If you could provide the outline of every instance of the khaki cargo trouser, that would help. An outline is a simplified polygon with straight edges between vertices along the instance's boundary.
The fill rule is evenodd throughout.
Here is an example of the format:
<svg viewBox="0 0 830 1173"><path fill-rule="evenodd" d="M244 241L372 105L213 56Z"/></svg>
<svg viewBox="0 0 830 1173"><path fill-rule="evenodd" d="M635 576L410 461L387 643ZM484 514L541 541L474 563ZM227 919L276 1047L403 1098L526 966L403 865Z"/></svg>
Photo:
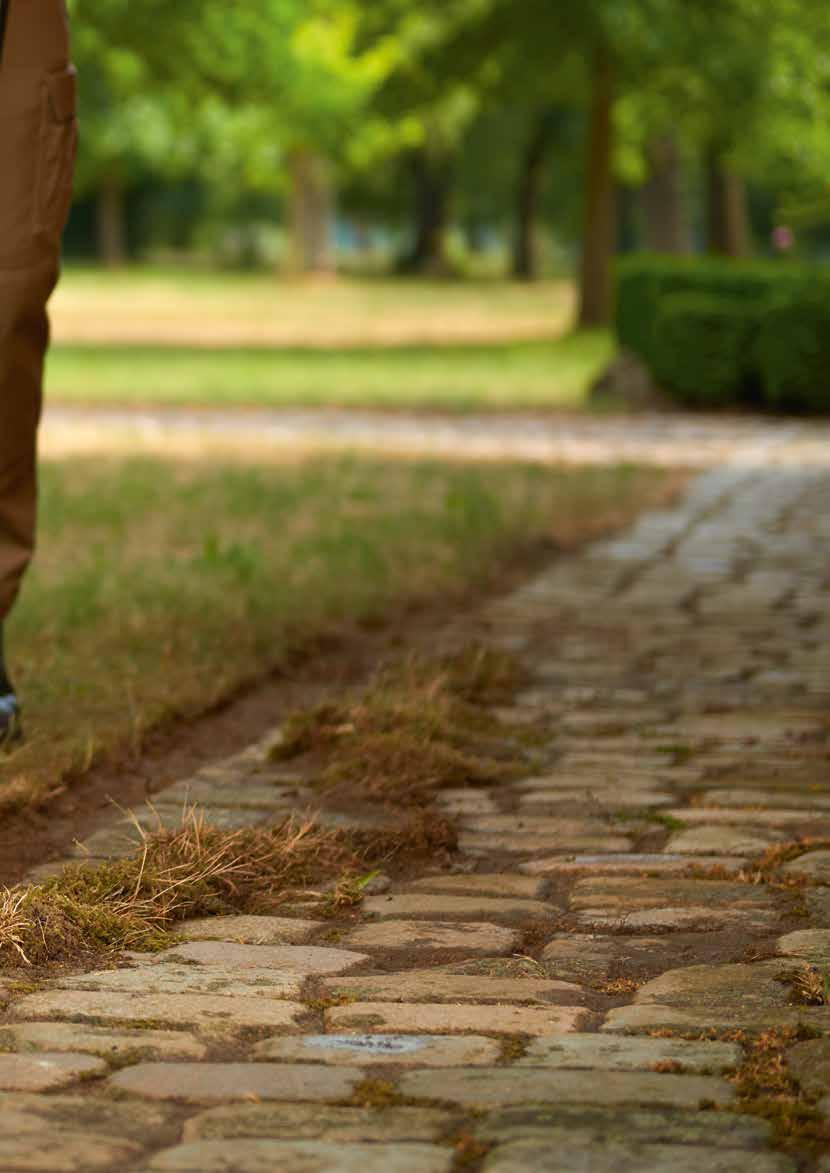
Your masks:
<svg viewBox="0 0 830 1173"><path fill-rule="evenodd" d="M64 0L7 0L6 27L0 70L0 623L9 612L34 549L36 521L36 436L41 411L43 366L50 335L46 307L58 278L60 241L69 209L77 133L75 73L69 63L69 34Z"/></svg>

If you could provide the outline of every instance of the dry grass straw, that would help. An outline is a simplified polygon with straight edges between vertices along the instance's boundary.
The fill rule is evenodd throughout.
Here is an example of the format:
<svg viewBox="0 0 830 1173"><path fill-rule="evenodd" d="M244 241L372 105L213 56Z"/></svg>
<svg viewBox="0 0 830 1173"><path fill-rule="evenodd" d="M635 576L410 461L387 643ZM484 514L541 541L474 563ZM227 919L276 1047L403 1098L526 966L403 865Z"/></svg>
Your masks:
<svg viewBox="0 0 830 1173"><path fill-rule="evenodd" d="M324 760L318 778L323 788L355 800L381 800L397 806L428 806L440 789L491 784L514 774L516 762L526 758L526 748L482 706L502 699L517 686L519 671L511 657L476 645L439 660L410 657L401 665L381 670L364 693L351 702L323 705L296 712L287 720L282 741L273 752L280 761L314 754Z"/></svg>
<svg viewBox="0 0 830 1173"><path fill-rule="evenodd" d="M189 810L178 828L144 833L140 851L128 858L102 863L79 863L40 885L0 891L0 959L7 964L42 965L53 962L79 960L108 950L163 945L177 922L193 917L239 912L267 913L298 894L337 880L345 891L362 870L402 853L416 854L452 845L452 830L442 821L428 823L422 818L404 819L395 834L362 834L322 827L312 819L289 818L274 826L225 831L208 825L203 812Z"/></svg>

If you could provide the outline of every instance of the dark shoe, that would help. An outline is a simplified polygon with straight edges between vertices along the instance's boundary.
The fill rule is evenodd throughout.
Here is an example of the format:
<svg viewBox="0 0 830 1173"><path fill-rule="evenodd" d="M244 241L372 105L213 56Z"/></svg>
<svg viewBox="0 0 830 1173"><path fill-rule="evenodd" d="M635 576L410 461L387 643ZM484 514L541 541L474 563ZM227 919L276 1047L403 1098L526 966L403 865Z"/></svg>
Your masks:
<svg viewBox="0 0 830 1173"><path fill-rule="evenodd" d="M9 679L5 664L3 636L3 627L0 623L0 750L7 749L22 739L22 730L19 705L14 689Z"/></svg>
<svg viewBox="0 0 830 1173"><path fill-rule="evenodd" d="M19 706L16 696L12 693L0 695L0 750L5 750L18 743L22 740L22 729Z"/></svg>

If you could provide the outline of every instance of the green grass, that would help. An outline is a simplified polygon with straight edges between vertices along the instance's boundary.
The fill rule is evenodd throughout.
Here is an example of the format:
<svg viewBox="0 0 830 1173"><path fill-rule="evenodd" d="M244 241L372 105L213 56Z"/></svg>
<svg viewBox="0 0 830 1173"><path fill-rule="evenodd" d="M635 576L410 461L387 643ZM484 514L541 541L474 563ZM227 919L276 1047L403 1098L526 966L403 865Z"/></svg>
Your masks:
<svg viewBox="0 0 830 1173"><path fill-rule="evenodd" d="M284 661L288 652L335 627L401 614L401 605L430 598L462 599L544 538L571 544L627 520L640 508L664 500L675 477L658 471L621 468L553 470L521 465L454 465L435 462L389 462L352 458L319 458L289 465L111 459L48 461L43 468L41 552L9 628L9 651L24 701L28 744L0 763L0 810L41 799L69 773L82 770L99 755L139 747L146 731L168 717L198 713Z"/></svg>
<svg viewBox="0 0 830 1173"><path fill-rule="evenodd" d="M325 406L392 408L426 408L457 411L492 409L573 409L583 406L588 385L611 355L613 345L607 332L591 332L549 341L467 345L342 349L192 348L167 346L59 345L54 348L48 367L48 391L52 401L81 403L237 406Z"/></svg>

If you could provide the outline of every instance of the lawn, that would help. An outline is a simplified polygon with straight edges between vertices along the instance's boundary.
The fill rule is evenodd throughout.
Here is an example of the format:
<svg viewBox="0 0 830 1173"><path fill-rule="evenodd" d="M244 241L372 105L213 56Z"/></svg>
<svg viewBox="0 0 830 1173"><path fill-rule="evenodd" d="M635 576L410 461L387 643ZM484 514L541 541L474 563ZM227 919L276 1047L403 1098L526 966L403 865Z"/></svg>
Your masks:
<svg viewBox="0 0 830 1173"><path fill-rule="evenodd" d="M627 467L556 470L520 465L463 465L319 457L284 465L104 459L47 460L43 470L41 551L9 629L9 650L25 705L28 744L0 763L0 811L41 799L70 773L81 771L102 754L115 755L139 747L146 732L167 717L199 713L283 663L288 653L332 628L401 615L404 604L433 599L462 601L546 538L571 544L626 521L642 507L664 500L677 478L670 474Z"/></svg>
<svg viewBox="0 0 830 1173"><path fill-rule="evenodd" d="M464 410L574 409L583 406L586 389L612 351L607 333L570 335L553 341L420 347L382 347L363 349L261 349L58 345L49 360L48 393L53 401L86 404L145 404L282 407L321 406Z"/></svg>
<svg viewBox="0 0 830 1173"><path fill-rule="evenodd" d="M573 291L567 283L439 282L343 278L329 283L291 284L269 276L133 270L113 274L69 269L52 304L54 347L47 370L50 399L67 403L255 406L334 406L453 410L578 408L583 405L587 387L612 352L608 333L568 334L573 314Z"/></svg>

